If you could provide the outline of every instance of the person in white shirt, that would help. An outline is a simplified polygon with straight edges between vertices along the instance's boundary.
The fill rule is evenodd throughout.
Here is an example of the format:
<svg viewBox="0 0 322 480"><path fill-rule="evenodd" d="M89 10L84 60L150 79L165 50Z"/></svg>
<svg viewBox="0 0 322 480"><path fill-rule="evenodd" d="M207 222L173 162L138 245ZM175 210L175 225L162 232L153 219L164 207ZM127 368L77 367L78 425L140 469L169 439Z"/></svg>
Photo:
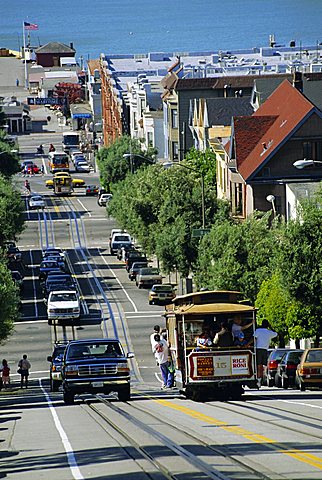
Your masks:
<svg viewBox="0 0 322 480"><path fill-rule="evenodd" d="M155 334L154 339L155 343L153 347L153 352L157 361L159 365L163 381L163 388L169 388L173 387L174 377L173 373L169 370L170 362L168 361L169 355L169 350L167 342L161 338L159 334Z"/></svg>
<svg viewBox="0 0 322 480"><path fill-rule="evenodd" d="M254 333L255 341L256 352L257 374L257 378L261 381L263 377L263 371L264 367L267 363L268 355L268 350L270 343L270 341L279 334L269 329L270 328L268 320L263 320L262 325L256 329Z"/></svg>

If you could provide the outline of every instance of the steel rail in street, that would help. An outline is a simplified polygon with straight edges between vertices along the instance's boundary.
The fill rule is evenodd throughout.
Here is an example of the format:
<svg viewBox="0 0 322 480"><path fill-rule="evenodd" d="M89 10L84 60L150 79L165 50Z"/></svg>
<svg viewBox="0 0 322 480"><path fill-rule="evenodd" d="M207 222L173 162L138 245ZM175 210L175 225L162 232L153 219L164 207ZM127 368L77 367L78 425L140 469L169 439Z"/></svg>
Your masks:
<svg viewBox="0 0 322 480"><path fill-rule="evenodd" d="M142 413L152 418L153 420L162 421L162 424L179 432L192 440L197 442L201 445L209 449L214 452L214 454L223 456L231 461L237 466L241 467L245 469L253 475L256 475L257 480L271 480L271 478L264 474L259 472L254 468L250 467L249 463L245 463L235 458L235 454L227 453L227 449L223 448L219 446L210 445L207 441L201 439L197 435L190 431L187 426L181 427L177 424L175 425L169 421L165 419L165 417L160 418L160 415L157 415L137 405L137 403L131 402L125 402L133 409L137 410ZM148 400L154 397L148 396L145 398Z"/></svg>
<svg viewBox="0 0 322 480"><path fill-rule="evenodd" d="M105 399L99 395L95 395L96 398L115 413L117 413L139 429L149 435L162 444L162 446L170 450L173 454L189 463L201 473L205 475L204 479L219 480L230 480L230 478L217 470L210 465L200 459L195 455L160 432L147 425L130 414ZM173 480L179 480L183 477L182 473L175 474L170 472L168 468L165 466L164 461L159 461L150 453L149 449L139 445L127 432L125 428L121 428L116 421L111 419L116 417L112 415L106 415L97 408L94 404L86 403L88 407L98 415L122 436L142 455L167 478ZM158 422L163 422L158 416ZM131 405L131 403L125 402L126 404ZM264 477L256 477L260 479ZM199 473L199 478L202 478Z"/></svg>

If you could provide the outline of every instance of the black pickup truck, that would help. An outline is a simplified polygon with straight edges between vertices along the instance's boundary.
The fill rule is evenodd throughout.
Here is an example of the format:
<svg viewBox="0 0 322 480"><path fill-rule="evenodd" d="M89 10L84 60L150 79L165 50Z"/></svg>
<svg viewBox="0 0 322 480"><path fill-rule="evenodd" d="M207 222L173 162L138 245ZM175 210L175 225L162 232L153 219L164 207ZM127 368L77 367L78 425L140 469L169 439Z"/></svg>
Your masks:
<svg viewBox="0 0 322 480"><path fill-rule="evenodd" d="M102 393L107 394L113 391L118 393L118 397L120 401L126 401L130 400L130 371L128 359L134 357L133 353L125 354L121 345L118 339L89 339L73 341L69 342L66 348L63 361L62 371L64 402L67 404L73 404L75 394L90 393Z"/></svg>

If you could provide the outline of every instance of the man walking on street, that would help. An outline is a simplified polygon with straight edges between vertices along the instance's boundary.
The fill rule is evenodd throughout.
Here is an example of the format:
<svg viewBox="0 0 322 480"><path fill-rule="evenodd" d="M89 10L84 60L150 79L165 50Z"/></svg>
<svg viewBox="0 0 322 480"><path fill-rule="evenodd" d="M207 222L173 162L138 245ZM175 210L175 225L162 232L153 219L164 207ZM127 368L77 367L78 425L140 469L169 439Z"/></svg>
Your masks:
<svg viewBox="0 0 322 480"><path fill-rule="evenodd" d="M161 339L159 334L155 334L154 339L155 343L153 347L153 352L157 361L159 365L163 381L163 388L170 388L173 386L174 378L173 372L169 371L170 363L168 360L169 354L168 344L165 340Z"/></svg>
<svg viewBox="0 0 322 480"><path fill-rule="evenodd" d="M29 371L31 367L31 365L29 361L27 360L27 356L25 353L20 361L19 360L18 367L18 373L20 373L21 377L21 382L20 384L22 390L23 386L23 382L25 379L25 384L26 390L28 387L28 381Z"/></svg>
<svg viewBox="0 0 322 480"><path fill-rule="evenodd" d="M263 373L264 365L267 365L268 354L268 350L270 343L271 339L276 337L278 334L270 329L269 323L267 320L263 320L262 325L255 330L254 335L255 339L256 355L257 371L257 375L259 383L258 386L260 386L261 381L263 378Z"/></svg>

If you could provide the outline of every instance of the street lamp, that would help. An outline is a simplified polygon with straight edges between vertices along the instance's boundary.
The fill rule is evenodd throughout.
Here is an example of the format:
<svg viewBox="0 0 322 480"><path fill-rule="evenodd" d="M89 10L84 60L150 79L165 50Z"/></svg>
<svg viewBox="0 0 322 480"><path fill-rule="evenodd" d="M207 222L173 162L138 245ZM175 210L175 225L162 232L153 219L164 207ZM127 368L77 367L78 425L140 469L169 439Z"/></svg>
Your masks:
<svg viewBox="0 0 322 480"><path fill-rule="evenodd" d="M174 166L179 166L187 169L196 173L200 176L202 192L201 191L202 197L202 229L205 229L205 191L204 180L204 176L203 172L186 165L182 163L177 163L173 164L172 162L164 162L163 165L164 168L168 168Z"/></svg>
<svg viewBox="0 0 322 480"><path fill-rule="evenodd" d="M322 161L312 160L314 159L309 159L303 158L305 159L298 160L293 163L293 166L298 169L303 169L309 166L312 166L316 164L322 164Z"/></svg>
<svg viewBox="0 0 322 480"><path fill-rule="evenodd" d="M276 213L275 200L275 196L271 194L266 197L266 199L267 201L272 204L272 208L274 217L276 217Z"/></svg>
<svg viewBox="0 0 322 480"><path fill-rule="evenodd" d="M4 151L0 152L0 155L5 154L13 153L12 154L18 153L18 150L11 150L10 152Z"/></svg>
<svg viewBox="0 0 322 480"><path fill-rule="evenodd" d="M125 153L124 155L123 153L123 158L130 158L131 173L135 172L134 171L133 157L139 157L147 161L152 164L155 164L155 161L144 156L139 154L133 153Z"/></svg>

